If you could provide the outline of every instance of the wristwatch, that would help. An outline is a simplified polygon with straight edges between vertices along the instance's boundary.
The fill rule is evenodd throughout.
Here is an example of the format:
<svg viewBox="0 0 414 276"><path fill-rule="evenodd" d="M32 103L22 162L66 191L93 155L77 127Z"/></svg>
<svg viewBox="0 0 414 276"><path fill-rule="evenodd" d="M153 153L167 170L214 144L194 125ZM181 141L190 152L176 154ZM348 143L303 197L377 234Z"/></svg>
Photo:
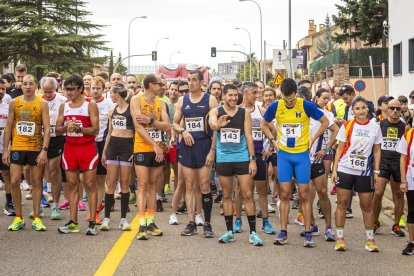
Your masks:
<svg viewBox="0 0 414 276"><path fill-rule="evenodd" d="M374 170L372 171L376 174L379 174L380 172L380 170Z"/></svg>
<svg viewBox="0 0 414 276"><path fill-rule="evenodd" d="M184 128L182 128L180 132L181 135L186 129Z"/></svg>
<svg viewBox="0 0 414 276"><path fill-rule="evenodd" d="M154 118L150 118L150 120L149 124L152 125L154 123L155 119Z"/></svg>
<svg viewBox="0 0 414 276"><path fill-rule="evenodd" d="M42 151L43 150L47 152L48 151L48 147L43 147Z"/></svg>
<svg viewBox="0 0 414 276"><path fill-rule="evenodd" d="M250 160L255 161L256 160L256 156L255 155L251 155L250 158Z"/></svg>

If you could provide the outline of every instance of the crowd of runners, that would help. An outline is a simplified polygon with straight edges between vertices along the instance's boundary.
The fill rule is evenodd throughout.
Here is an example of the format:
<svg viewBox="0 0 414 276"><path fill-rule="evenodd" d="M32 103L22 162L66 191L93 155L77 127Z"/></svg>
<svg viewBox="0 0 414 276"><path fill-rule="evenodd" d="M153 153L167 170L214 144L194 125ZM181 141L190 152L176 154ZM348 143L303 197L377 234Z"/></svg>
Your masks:
<svg viewBox="0 0 414 276"><path fill-rule="evenodd" d="M346 251L346 244L345 220L353 216L353 197L358 196L366 235L365 250L379 252L375 237L380 228L380 212L385 189L389 182L393 196L395 220L390 232L397 237L406 237L400 227L408 227L409 238L401 253L412 256L414 243L414 152L412 127L413 119L408 98L402 95L397 99L384 95L378 99L377 106L356 94L350 83L339 86L320 85L313 96L311 82L285 79L277 91L259 82L227 82L214 80L206 86L201 71L189 71L187 80L168 82L156 74L147 74L140 83L135 75L105 74L61 77L53 72L38 80L21 64L16 66L14 75L3 75L0 79L0 167L6 198L4 213L14 218L7 230L17 231L26 227L22 209L22 189L27 191L25 197L33 201L33 211L29 214L34 231L45 231L44 208L49 207L51 220L62 220L61 210L69 209L69 221L57 229L60 234L80 232L78 212L89 210L86 235L97 235L98 231L108 231L116 227L111 220L115 199L120 199L120 220L117 227L123 231L132 230L126 214L136 205L139 226L137 240L146 240L151 236L160 236L164 233L156 224L155 213L164 211L165 194L172 192L170 225L179 225L178 214L187 214L188 222L180 235L188 237L197 233L197 227L202 226L202 235L206 238L216 237L211 222L213 203L219 203L227 230L217 241L226 244L235 240L235 234L243 232L242 211L246 213L249 232L247 240L256 247L264 244L258 232L275 236L274 245L285 245L288 241L289 209L299 209L294 222L305 227L301 234L304 247L315 247L314 237L320 233L314 215L324 219L323 236L326 241L335 243L335 251ZM269 213L278 211L280 226L269 220ZM256 218L262 218L261 231L257 229ZM330 200L328 193L336 194L336 204ZM404 215L405 195L409 211ZM315 204L320 211L316 214L312 211ZM414 91L409 99L414 101Z"/></svg>

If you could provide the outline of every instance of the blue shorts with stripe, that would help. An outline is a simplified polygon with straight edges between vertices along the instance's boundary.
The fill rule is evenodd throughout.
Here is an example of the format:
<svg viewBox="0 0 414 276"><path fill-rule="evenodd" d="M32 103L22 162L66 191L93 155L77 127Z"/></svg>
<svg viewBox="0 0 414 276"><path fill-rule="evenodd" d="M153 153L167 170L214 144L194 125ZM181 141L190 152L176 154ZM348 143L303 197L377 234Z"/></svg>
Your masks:
<svg viewBox="0 0 414 276"><path fill-rule="evenodd" d="M291 182L293 176L295 176L298 184L310 184L310 172L311 164L309 154L309 150L302 153L289 153L282 150L278 151L277 165L279 182Z"/></svg>

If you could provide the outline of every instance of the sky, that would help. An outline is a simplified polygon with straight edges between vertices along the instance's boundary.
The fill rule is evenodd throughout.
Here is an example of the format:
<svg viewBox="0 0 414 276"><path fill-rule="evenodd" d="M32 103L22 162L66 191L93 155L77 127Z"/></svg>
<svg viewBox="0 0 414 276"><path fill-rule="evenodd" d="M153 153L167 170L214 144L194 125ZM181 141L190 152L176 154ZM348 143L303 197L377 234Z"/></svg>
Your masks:
<svg viewBox="0 0 414 276"><path fill-rule="evenodd" d="M132 18L139 16L147 16L147 19L136 19L131 23L130 54L149 54L155 49L157 40L167 37L170 39L158 41L158 64L164 64L173 63L190 63L217 68L217 63L243 60L243 55L238 53L217 53L217 58L210 58L210 47L215 47L219 50L236 50L249 52L249 38L248 33L242 30L235 30L235 27L245 28L250 32L252 44L252 50L260 60L260 21L259 10L254 2L241 2L235 0L94 0L88 0L87 8L92 14L87 18L93 23L105 25L100 31L108 42L107 46L113 50L115 56L120 52L123 57L128 57L128 26ZM262 9L263 29L263 38L267 44L266 58L271 59L272 49L282 49L284 40L288 41L288 0L256 0ZM299 40L307 35L309 19L314 19L316 25L324 23L327 14L331 15L338 13L334 4L339 4L341 0L292 0L292 48L295 48ZM149 57L131 57L131 65L154 65ZM240 43L245 49L240 46L233 46Z"/></svg>

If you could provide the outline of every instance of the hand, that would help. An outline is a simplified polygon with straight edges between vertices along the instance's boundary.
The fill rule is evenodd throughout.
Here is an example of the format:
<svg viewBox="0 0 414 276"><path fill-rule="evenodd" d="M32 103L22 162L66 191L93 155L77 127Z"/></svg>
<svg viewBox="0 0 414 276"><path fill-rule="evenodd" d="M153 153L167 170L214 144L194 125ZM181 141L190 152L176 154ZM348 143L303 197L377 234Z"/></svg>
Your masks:
<svg viewBox="0 0 414 276"><path fill-rule="evenodd" d="M170 139L168 143L169 147L172 148L175 144L176 146L176 141L175 137L174 137Z"/></svg>
<svg viewBox="0 0 414 276"><path fill-rule="evenodd" d="M346 121L344 119L340 118L335 118L334 121L335 123L343 125L342 124Z"/></svg>
<svg viewBox="0 0 414 276"><path fill-rule="evenodd" d="M215 152L216 151L210 150L206 158L206 161L205 166L209 167L213 165L214 163L215 156Z"/></svg>
<svg viewBox="0 0 414 276"><path fill-rule="evenodd" d="M186 145L191 147L194 143L195 144L194 140L191 134L186 130L183 133L182 131L182 136L184 140Z"/></svg>
<svg viewBox="0 0 414 276"><path fill-rule="evenodd" d="M254 176L255 175L257 171L257 167L256 162L255 160L250 160L249 167L249 175L250 173L253 178Z"/></svg>
<svg viewBox="0 0 414 276"><path fill-rule="evenodd" d="M272 157L273 152L271 151L263 150L262 155L264 160L267 160L271 155Z"/></svg>
<svg viewBox="0 0 414 276"><path fill-rule="evenodd" d="M401 192L406 193L408 191L408 187L407 182L403 182L400 184L400 188Z"/></svg>
<svg viewBox="0 0 414 276"><path fill-rule="evenodd" d="M105 149L102 154L101 161L102 165L106 168L107 166L106 153Z"/></svg>
<svg viewBox="0 0 414 276"><path fill-rule="evenodd" d="M163 161L164 159L164 154L162 149L156 144L152 147L154 148L155 155L156 153L155 161L159 163Z"/></svg>
<svg viewBox="0 0 414 276"><path fill-rule="evenodd" d="M333 171L331 177L333 184L337 185L336 184L339 180L338 176L337 175L337 171Z"/></svg>
<svg viewBox="0 0 414 276"><path fill-rule="evenodd" d="M22 82L15 82L14 84L15 88L20 89L22 85Z"/></svg>
<svg viewBox="0 0 414 276"><path fill-rule="evenodd" d="M219 129L229 124L230 122L229 115L224 115L219 118L218 119L217 124Z"/></svg>
<svg viewBox="0 0 414 276"><path fill-rule="evenodd" d="M2 156L2 160L3 164L8 165L6 166L10 166L10 152L8 151L4 151L3 155Z"/></svg>
<svg viewBox="0 0 414 276"><path fill-rule="evenodd" d="M276 152L280 151L279 150L279 148L276 140L272 140L271 142Z"/></svg>
<svg viewBox="0 0 414 276"><path fill-rule="evenodd" d="M77 128L77 126L72 122L68 122L67 125L67 131L68 133L72 133L76 132Z"/></svg>
<svg viewBox="0 0 414 276"><path fill-rule="evenodd" d="M326 154L325 150L323 149L321 149L321 150L315 153L314 157L318 160L323 159L323 158Z"/></svg>
<svg viewBox="0 0 414 276"><path fill-rule="evenodd" d="M38 156L37 159L37 164L40 165L45 165L47 162L47 152L43 150L42 150Z"/></svg>
<svg viewBox="0 0 414 276"><path fill-rule="evenodd" d="M141 124L150 124L150 122L151 118L147 116L140 114L139 113L136 117L136 121Z"/></svg>

